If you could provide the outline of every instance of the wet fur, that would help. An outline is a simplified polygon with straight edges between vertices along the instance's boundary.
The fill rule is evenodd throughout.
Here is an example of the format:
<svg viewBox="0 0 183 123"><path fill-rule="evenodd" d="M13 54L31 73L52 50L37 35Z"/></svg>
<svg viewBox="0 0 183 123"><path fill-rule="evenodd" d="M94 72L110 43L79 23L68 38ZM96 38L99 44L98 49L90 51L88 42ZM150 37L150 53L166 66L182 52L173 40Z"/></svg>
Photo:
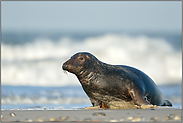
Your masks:
<svg viewBox="0 0 183 123"><path fill-rule="evenodd" d="M129 109L138 108L135 106L148 105L169 106L173 106L172 105L170 101L164 101L162 93L160 91L156 85L151 78L146 75L146 74L139 70L138 69L127 66L121 65L112 65L104 63L98 60L96 57L89 53L85 52L81 52L74 55L67 61L62 66L63 70L66 70L76 75L80 82L84 90L90 99L91 102L93 106L100 106L101 108L120 109Z"/></svg>

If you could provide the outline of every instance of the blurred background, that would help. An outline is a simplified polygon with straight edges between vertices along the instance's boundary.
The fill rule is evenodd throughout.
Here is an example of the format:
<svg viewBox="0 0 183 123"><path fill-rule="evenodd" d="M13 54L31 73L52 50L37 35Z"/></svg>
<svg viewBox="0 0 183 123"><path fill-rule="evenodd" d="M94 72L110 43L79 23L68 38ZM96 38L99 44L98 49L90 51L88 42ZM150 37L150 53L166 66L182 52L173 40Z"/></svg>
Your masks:
<svg viewBox="0 0 183 123"><path fill-rule="evenodd" d="M50 2L52 1L30 1L2 1L1 4L1 105L1 109L36 109L53 108L66 109L83 108L91 105L89 100L75 75L69 73L65 74L61 68L62 64L77 52L84 51L90 52L103 62L111 64L128 65L141 70L151 77L161 90L165 98L170 100L173 104L175 108L181 108L182 104L181 100L182 94L182 5L182 1L166 1L162 2L156 1L136 2L116 1L100 2L78 1L74 2L58 1Z"/></svg>

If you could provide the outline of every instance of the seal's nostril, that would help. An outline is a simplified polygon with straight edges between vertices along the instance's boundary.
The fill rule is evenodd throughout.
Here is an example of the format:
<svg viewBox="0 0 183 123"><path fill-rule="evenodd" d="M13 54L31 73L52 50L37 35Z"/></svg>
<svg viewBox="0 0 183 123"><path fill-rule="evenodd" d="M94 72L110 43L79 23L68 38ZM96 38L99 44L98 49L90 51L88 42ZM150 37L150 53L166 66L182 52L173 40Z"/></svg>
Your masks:
<svg viewBox="0 0 183 123"><path fill-rule="evenodd" d="M62 69L65 70L66 70L68 66L65 62L62 66Z"/></svg>

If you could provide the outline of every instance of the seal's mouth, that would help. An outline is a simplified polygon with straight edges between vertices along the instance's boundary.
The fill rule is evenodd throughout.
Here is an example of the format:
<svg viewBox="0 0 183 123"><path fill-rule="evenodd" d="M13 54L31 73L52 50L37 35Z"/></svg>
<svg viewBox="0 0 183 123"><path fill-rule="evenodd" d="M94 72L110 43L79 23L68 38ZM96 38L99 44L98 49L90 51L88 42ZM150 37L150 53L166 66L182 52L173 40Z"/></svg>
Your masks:
<svg viewBox="0 0 183 123"><path fill-rule="evenodd" d="M63 69L63 73L68 75L68 71L64 70Z"/></svg>

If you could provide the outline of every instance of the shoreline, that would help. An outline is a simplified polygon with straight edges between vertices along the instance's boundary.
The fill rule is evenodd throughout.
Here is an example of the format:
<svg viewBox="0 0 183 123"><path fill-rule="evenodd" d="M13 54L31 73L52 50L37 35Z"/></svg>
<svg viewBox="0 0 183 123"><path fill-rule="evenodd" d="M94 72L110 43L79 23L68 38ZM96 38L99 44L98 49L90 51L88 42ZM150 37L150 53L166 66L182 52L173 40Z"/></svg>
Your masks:
<svg viewBox="0 0 183 123"><path fill-rule="evenodd" d="M1 118L2 122L53 122L51 121L58 122L108 122L169 122L167 121L174 122L180 122L182 121L181 110L183 109L165 108L156 108L158 109L153 108L153 109L122 109L115 110L111 109L103 110L86 110L82 109L70 110L1 110Z"/></svg>

